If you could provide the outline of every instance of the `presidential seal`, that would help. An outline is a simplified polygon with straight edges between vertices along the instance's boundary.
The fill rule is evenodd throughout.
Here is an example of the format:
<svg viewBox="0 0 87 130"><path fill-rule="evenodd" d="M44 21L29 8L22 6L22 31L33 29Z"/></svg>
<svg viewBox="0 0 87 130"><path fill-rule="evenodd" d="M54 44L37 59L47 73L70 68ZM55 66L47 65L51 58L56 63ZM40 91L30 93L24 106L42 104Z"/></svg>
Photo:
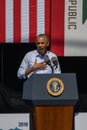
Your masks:
<svg viewBox="0 0 87 130"><path fill-rule="evenodd" d="M48 93L52 95L53 96L58 96L62 94L64 90L64 84L61 79L57 78L51 78L47 83L47 87L46 85Z"/></svg>

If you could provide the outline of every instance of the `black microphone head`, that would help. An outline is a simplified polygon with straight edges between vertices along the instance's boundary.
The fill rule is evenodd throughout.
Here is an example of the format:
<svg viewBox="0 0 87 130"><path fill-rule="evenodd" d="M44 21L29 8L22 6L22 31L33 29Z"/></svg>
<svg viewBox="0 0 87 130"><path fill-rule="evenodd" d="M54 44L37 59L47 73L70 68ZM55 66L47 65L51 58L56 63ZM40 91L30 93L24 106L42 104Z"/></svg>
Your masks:
<svg viewBox="0 0 87 130"><path fill-rule="evenodd" d="M52 57L51 59L53 64L57 66L58 65L58 61L56 57Z"/></svg>
<svg viewBox="0 0 87 130"><path fill-rule="evenodd" d="M51 62L48 56L46 56L44 60L44 61L46 64L51 66Z"/></svg>

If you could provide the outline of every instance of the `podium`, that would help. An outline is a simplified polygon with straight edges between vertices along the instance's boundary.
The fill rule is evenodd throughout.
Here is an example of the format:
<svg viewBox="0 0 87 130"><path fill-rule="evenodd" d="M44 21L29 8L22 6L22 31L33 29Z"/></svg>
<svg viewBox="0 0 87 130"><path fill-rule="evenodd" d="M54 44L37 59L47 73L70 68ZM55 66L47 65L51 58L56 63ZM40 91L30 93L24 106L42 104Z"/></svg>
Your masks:
<svg viewBox="0 0 87 130"><path fill-rule="evenodd" d="M61 74L37 74L33 75L28 79L24 82L23 87L23 99L28 102L28 103L34 107L33 113L34 127L35 130L71 130L73 129L74 117L74 107L78 100L78 91L77 87L76 74L74 73L65 73ZM58 79L60 82L59 81L60 87L60 89L63 87L64 87L64 89L60 95L56 95L56 96L53 95L48 92L47 87L52 88L52 83L54 81L51 79ZM63 84L64 86L61 85L61 83L62 81ZM50 82L50 85L47 83ZM60 91L62 90L58 90ZM54 93L55 95L55 92Z"/></svg>

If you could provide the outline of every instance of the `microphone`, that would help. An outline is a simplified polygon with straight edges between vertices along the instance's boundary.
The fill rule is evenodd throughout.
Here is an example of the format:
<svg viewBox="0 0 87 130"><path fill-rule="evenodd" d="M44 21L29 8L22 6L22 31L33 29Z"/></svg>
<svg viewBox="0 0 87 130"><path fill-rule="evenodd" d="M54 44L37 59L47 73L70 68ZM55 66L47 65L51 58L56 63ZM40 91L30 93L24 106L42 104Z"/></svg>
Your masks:
<svg viewBox="0 0 87 130"><path fill-rule="evenodd" d="M46 56L44 60L44 61L47 65L51 66L51 62L48 56Z"/></svg>
<svg viewBox="0 0 87 130"><path fill-rule="evenodd" d="M52 71L53 74L53 65L52 67L51 62L48 56L46 56L44 60L45 63L51 67Z"/></svg>
<svg viewBox="0 0 87 130"><path fill-rule="evenodd" d="M56 57L52 57L51 60L54 65L54 67L55 65L57 69L58 65L58 61Z"/></svg>

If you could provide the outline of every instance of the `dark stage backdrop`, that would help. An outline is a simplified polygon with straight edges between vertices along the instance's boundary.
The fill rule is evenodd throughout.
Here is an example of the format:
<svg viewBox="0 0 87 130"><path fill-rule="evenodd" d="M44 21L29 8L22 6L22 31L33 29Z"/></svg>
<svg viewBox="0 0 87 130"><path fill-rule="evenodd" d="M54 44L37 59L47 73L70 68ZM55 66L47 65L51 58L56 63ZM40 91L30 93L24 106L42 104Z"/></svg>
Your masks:
<svg viewBox="0 0 87 130"><path fill-rule="evenodd" d="M23 86L20 86L20 82L21 82L17 77L17 71L22 60L25 54L29 51L36 49L36 48L35 44L30 43L28 44L5 44L1 46L0 44L0 62L1 62L1 50L2 51L1 47L3 46L3 74L4 83L10 88L15 88L13 89L21 90L19 89ZM76 57L58 57L59 59L60 64L62 72L63 73L76 73L78 86L78 89L80 93L86 93L87 91L87 81L86 79L87 75L86 77L87 69L87 57L78 57L74 56ZM1 63L0 64L0 71L1 69L1 65L2 63ZM0 74L0 80L1 78L1 72Z"/></svg>
<svg viewBox="0 0 87 130"><path fill-rule="evenodd" d="M8 106L12 109L7 109L3 110L4 111L8 112L8 110L11 112L16 111L18 112L18 107L16 110L15 106L20 106L20 103L23 107L24 105L24 109L23 109L19 109L20 113L23 110L24 113L25 107L26 108L24 104L26 103L22 102L22 96L23 80L18 79L17 76L17 71L22 60L25 54L29 51L36 49L36 47L34 43L24 44L25 43L21 44L0 44L0 82L1 84L2 76L2 64L3 66L3 85L0 85L0 106L4 104L4 108ZM74 56L76 57L59 57L60 66L61 66L62 73L76 73L77 79L78 90L79 94L86 94L87 92L87 80L86 76L87 72L87 57L78 57ZM2 47L3 49L3 65L2 62ZM2 110L1 108L0 107L0 112L2 112Z"/></svg>
<svg viewBox="0 0 87 130"><path fill-rule="evenodd" d="M1 80L1 46L0 48L0 82Z"/></svg>

